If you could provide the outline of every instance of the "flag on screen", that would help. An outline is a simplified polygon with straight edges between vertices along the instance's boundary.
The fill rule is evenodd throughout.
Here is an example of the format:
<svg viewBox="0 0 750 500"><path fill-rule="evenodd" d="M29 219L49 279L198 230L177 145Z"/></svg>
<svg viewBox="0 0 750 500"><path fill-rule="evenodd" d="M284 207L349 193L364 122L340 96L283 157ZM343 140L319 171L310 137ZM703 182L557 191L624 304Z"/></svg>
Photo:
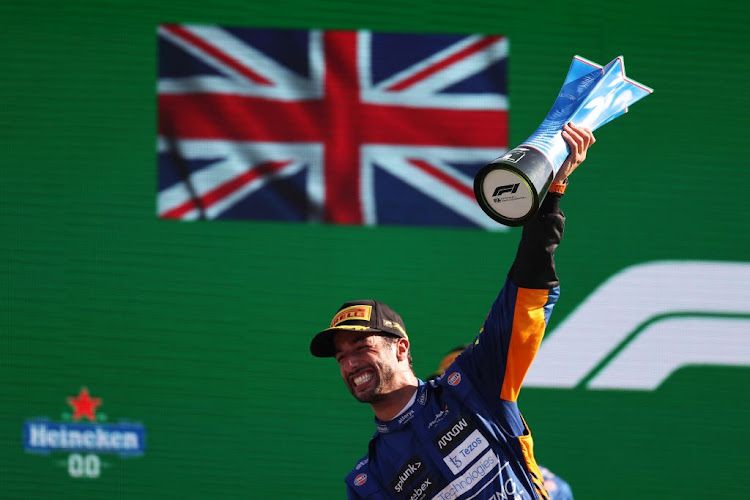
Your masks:
<svg viewBox="0 0 750 500"><path fill-rule="evenodd" d="M468 226L496 229L500 227L482 212L473 196L473 174L507 150L507 38L495 35L401 34L366 31L338 31L232 28L202 25L163 25L158 28L158 183L157 208L159 217L170 219L255 219L324 222L342 224L402 224L426 226Z"/></svg>

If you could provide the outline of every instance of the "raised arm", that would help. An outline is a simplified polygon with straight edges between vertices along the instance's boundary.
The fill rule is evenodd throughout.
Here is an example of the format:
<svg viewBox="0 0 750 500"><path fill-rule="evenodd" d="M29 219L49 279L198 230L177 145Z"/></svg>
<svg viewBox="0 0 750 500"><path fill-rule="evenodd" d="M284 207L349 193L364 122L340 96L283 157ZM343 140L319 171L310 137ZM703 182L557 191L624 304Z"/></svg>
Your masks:
<svg viewBox="0 0 750 500"><path fill-rule="evenodd" d="M501 400L515 402L524 379L540 345L553 307L559 296L559 283L555 268L554 253L562 238L565 222L565 218L559 206L568 178L585 159L588 148L596 141L589 130L566 125L562 134L572 150L555 177L552 187L543 202L536 217L524 227L516 256L502 290L492 306L481 330L475 341L458 359L460 366L471 378L487 400Z"/></svg>

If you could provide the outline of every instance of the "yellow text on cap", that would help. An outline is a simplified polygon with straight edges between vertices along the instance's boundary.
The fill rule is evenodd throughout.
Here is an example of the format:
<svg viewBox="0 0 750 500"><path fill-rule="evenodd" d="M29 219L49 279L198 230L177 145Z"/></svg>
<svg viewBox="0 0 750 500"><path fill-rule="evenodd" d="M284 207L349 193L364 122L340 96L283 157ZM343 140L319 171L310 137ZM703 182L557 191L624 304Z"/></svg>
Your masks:
<svg viewBox="0 0 750 500"><path fill-rule="evenodd" d="M372 310L372 306L368 305L357 305L348 307L338 312L333 319L330 326L332 328L336 326L341 322L354 319L359 320L370 321Z"/></svg>

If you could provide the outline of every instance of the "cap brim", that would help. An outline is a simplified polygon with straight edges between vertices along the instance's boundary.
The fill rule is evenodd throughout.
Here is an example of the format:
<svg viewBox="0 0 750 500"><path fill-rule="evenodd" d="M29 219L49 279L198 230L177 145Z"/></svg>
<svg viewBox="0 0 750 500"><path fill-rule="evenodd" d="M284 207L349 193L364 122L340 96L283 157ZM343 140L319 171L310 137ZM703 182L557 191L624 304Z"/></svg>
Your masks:
<svg viewBox="0 0 750 500"><path fill-rule="evenodd" d="M335 334L344 331L366 334L371 333L375 333L383 335L392 335L390 333L364 326L354 325L343 325L324 330L318 333L312 340L310 346L310 350L311 354L317 357L332 357L335 355L334 342L333 342Z"/></svg>

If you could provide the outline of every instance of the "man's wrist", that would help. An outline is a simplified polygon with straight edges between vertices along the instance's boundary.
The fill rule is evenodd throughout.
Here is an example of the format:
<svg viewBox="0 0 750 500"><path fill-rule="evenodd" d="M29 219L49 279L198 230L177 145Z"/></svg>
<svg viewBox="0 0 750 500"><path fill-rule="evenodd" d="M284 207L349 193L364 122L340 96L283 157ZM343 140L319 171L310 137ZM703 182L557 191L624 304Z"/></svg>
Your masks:
<svg viewBox="0 0 750 500"><path fill-rule="evenodd" d="M553 181L550 186L549 191L562 195L565 191L568 183L568 178L566 177L561 181Z"/></svg>
<svg viewBox="0 0 750 500"><path fill-rule="evenodd" d="M560 212L560 202L563 196L562 194L554 192L549 190L542 203L539 208L538 215L543 217L552 213Z"/></svg>

